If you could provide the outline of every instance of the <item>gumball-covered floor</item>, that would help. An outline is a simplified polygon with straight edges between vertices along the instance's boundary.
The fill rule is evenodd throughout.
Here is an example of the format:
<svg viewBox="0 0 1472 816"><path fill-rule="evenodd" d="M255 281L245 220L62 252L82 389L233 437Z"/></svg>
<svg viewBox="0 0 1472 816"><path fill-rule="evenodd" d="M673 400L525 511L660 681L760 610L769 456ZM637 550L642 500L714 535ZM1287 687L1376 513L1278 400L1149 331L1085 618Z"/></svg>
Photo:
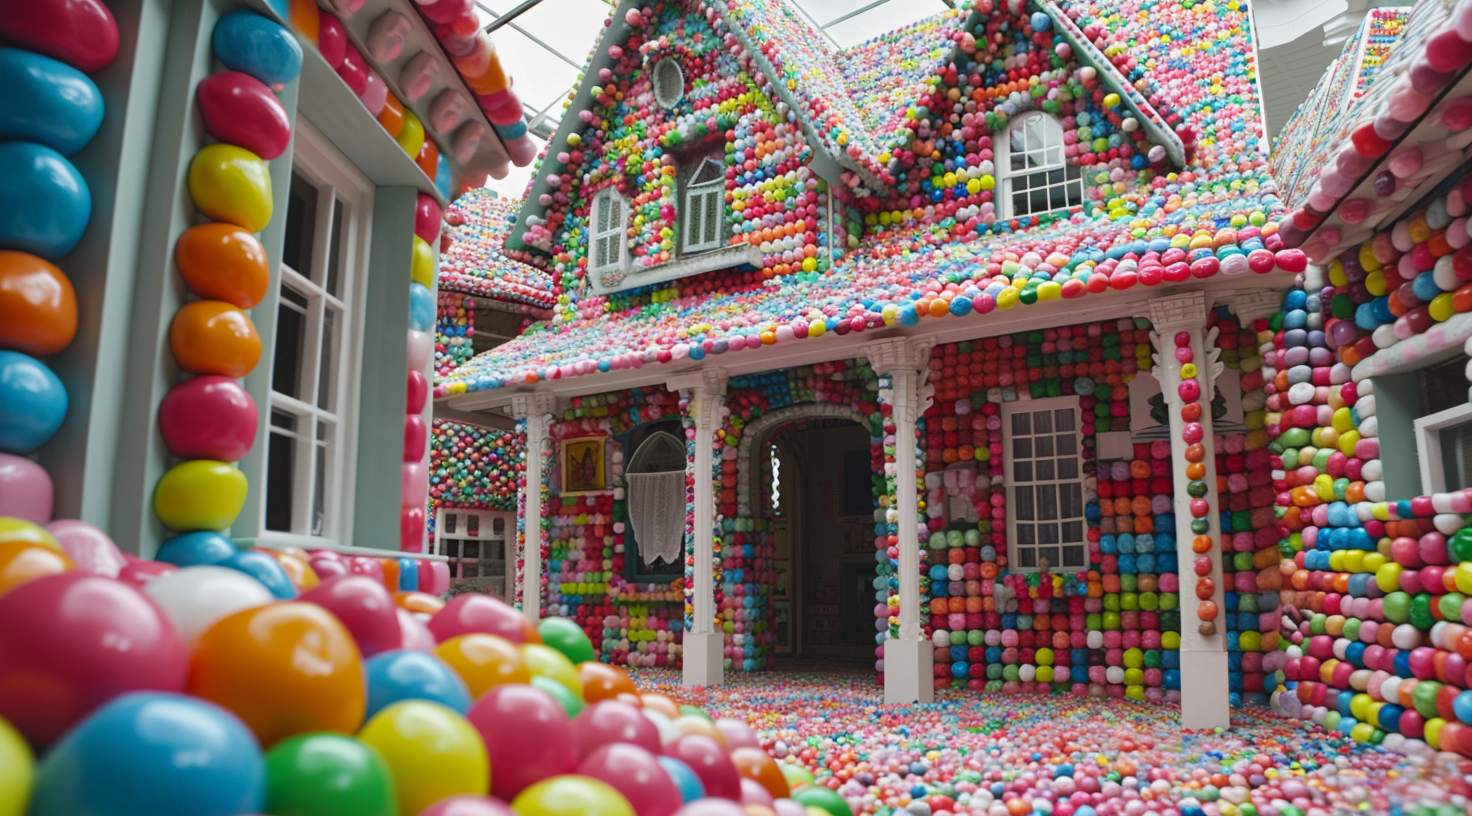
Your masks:
<svg viewBox="0 0 1472 816"><path fill-rule="evenodd" d="M808 664L797 670L729 675L723 688L681 689L678 672L662 669L636 669L634 679L642 689L657 689L711 713L749 720L774 756L795 758L846 797L856 814L956 814L1086 816L1212 813L1224 816L1307 816L1343 813L1470 814L1472 763L1443 756L1409 756L1358 742L1345 735L1258 709L1233 711L1234 728L1224 733L1182 731L1176 707L1120 700L938 692L935 705L886 709L872 674L843 668L816 674Z"/></svg>

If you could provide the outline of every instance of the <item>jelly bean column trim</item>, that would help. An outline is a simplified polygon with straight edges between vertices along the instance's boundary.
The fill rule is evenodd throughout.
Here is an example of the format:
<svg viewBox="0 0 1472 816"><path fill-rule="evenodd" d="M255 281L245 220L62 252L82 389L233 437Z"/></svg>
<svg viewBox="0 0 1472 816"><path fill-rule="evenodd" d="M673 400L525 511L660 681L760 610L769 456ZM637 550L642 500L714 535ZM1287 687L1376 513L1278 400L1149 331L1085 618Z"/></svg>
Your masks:
<svg viewBox="0 0 1472 816"><path fill-rule="evenodd" d="M10 256L3 261L7 272L20 272L23 278L48 275L57 287L55 316L60 322L45 340L0 328L0 368L29 369L48 385L21 398L31 403L28 413L0 417L0 458L26 457L47 444L64 423L69 403L66 387L42 358L57 354L70 345L75 336L77 320L76 297L67 274L53 263L65 260L77 242L72 240L48 241L40 236L24 235L24 230L10 237L25 247L0 243L0 254ZM49 101L82 119L93 120L81 128L82 133L63 134L56 130L36 137L51 137L52 145L29 142L11 142L14 147L30 150L37 158L64 172L52 177L58 191L67 186L82 197L72 203L84 206L80 222L67 225L68 231L81 238L90 220L92 200L88 183L68 157L91 143L105 115L105 103L95 84L83 73L96 73L111 63L116 55L118 38L117 25L107 7L97 2L90 6L101 13L85 18L98 24L99 30L73 33L80 39L97 43L96 53L81 61L78 55L47 55L17 48L17 56L39 73L56 73L49 62L71 73L71 98L62 98L59 92ZM44 497L44 502L28 509L30 520L43 524L51 522L55 492L49 472L38 465L21 463L40 484L32 495ZM26 207L26 202L10 202L10 206ZM63 179L81 182L76 185L65 185ZM37 308L36 319L48 319Z"/></svg>
<svg viewBox="0 0 1472 816"><path fill-rule="evenodd" d="M235 240L265 254L253 234L264 228L272 216L272 197L266 161L245 146L221 141L201 148L190 165L188 187L198 212L244 232ZM206 298L186 303L175 316L170 329L170 344L179 367L187 374L244 379L260 360L261 341L247 312L238 303ZM154 508L164 526L176 533L206 530L221 532L233 525L246 500L247 477L231 463L209 459L191 459L173 465L155 487ZM237 11L218 21L212 38L216 57L249 73L262 70L235 52L235 42L264 32L298 54L294 65L273 66L269 79L278 87L295 80L300 64L299 45L284 27L254 12ZM226 95L214 105L239 105L234 115L257 118L261 111L248 106L242 95ZM206 123L228 121L233 112L219 109ZM184 380L172 387L166 402L192 381ZM217 125L210 128L215 135L228 136L232 132ZM260 86L261 79L247 75L239 81ZM250 133L242 132L240 142L254 142ZM191 287L199 288L199 280L189 280Z"/></svg>

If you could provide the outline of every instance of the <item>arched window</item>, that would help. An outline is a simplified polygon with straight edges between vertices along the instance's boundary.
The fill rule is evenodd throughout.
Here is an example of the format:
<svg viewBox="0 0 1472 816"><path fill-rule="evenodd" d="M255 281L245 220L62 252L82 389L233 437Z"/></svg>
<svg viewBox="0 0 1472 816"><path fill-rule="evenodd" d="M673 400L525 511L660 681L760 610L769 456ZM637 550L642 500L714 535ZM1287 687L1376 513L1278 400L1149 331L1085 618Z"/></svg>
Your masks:
<svg viewBox="0 0 1472 816"><path fill-rule="evenodd" d="M622 270L625 263L627 243L627 208L623 198L613 187L607 187L595 195L590 219L588 272L599 273Z"/></svg>
<svg viewBox="0 0 1472 816"><path fill-rule="evenodd" d="M688 253L719 248L722 244L723 211L725 186L725 175L720 160L707 157L702 160L685 185L684 211L681 215L684 228L684 248Z"/></svg>
<svg viewBox="0 0 1472 816"><path fill-rule="evenodd" d="M626 577L630 580L667 582L683 575L686 510L686 481L687 451L678 419L647 426L635 431L624 440L625 450L631 450L624 473L627 490L626 508L629 523L625 529Z"/></svg>
<svg viewBox="0 0 1472 816"><path fill-rule="evenodd" d="M680 102L684 93L684 76L679 64L674 58L666 58L661 60L654 66L653 77L653 84L656 101L662 107L667 109L672 108Z"/></svg>
<svg viewBox="0 0 1472 816"><path fill-rule="evenodd" d="M1083 203L1082 170L1064 159L1063 127L1055 118L1043 112L1033 111L1018 116L1007 126L998 163L1003 172L1002 217L1023 217L1064 210Z"/></svg>

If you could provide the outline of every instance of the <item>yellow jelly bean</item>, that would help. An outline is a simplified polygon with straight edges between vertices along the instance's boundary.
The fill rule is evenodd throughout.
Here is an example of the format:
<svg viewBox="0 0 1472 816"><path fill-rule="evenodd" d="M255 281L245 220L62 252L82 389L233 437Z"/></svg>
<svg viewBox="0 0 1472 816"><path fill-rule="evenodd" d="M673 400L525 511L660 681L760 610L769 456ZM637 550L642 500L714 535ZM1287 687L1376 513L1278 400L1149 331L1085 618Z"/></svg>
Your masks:
<svg viewBox="0 0 1472 816"><path fill-rule="evenodd" d="M1447 723L1444 719L1437 717L1428 719L1425 723L1423 738L1432 749L1441 750L1441 745L1439 737L1443 727Z"/></svg>
<svg viewBox="0 0 1472 816"><path fill-rule="evenodd" d="M1374 726L1367 722L1360 722L1351 728L1350 736L1357 742L1362 743L1367 743L1371 741L1376 730Z"/></svg>
<svg viewBox="0 0 1472 816"><path fill-rule="evenodd" d="M1342 434L1356 428L1349 408L1345 407L1336 410L1332 417L1332 425L1335 430Z"/></svg>
<svg viewBox="0 0 1472 816"><path fill-rule="evenodd" d="M1373 296L1377 297L1384 296L1388 290L1383 272L1379 271L1375 271L1367 274L1364 283L1367 291Z"/></svg>
<svg viewBox="0 0 1472 816"><path fill-rule="evenodd" d="M1331 264L1329 268L1329 279L1332 284L1337 287L1348 286L1348 280L1345 271L1341 262L1336 259Z"/></svg>
<svg viewBox="0 0 1472 816"><path fill-rule="evenodd" d="M250 150L227 144L212 144L200 150L192 160L188 173L188 186L195 206L207 217L239 226L251 232L260 232L271 219L273 208L271 183L266 163Z"/></svg>
<svg viewBox="0 0 1472 816"><path fill-rule="evenodd" d="M418 157L423 147L426 136L423 124L411 109L404 107L404 122L395 139L401 148L412 158Z"/></svg>
<svg viewBox="0 0 1472 816"><path fill-rule="evenodd" d="M1329 557L1329 569L1336 572L1358 572L1351 566L1352 560L1355 556L1355 551L1331 551Z"/></svg>
<svg viewBox="0 0 1472 816"><path fill-rule="evenodd" d="M1008 287L999 292L996 299L998 308L1005 310L1009 310L1015 307L1019 303L1020 295L1020 291L1014 288Z"/></svg>
<svg viewBox="0 0 1472 816"><path fill-rule="evenodd" d="M60 553L64 550L49 531L39 525L23 519L11 517L0 517L0 544L16 543L21 544L32 544L46 547Z"/></svg>
<svg viewBox="0 0 1472 816"><path fill-rule="evenodd" d="M1053 281L1049 281L1039 285L1037 291L1039 301L1045 301L1056 300L1061 298L1061 284Z"/></svg>
<svg viewBox="0 0 1472 816"><path fill-rule="evenodd" d="M1374 255L1372 242L1366 241L1359 249L1358 255L1361 267L1368 272L1377 272L1383 268L1383 265L1378 258Z"/></svg>
<svg viewBox="0 0 1472 816"><path fill-rule="evenodd" d="M1338 439L1338 449L1347 456L1352 456L1356 446L1361 437L1360 433L1356 430L1351 430L1340 435Z"/></svg>
<svg viewBox="0 0 1472 816"><path fill-rule="evenodd" d="M1443 322L1455 314L1456 310L1453 304L1453 295L1449 292L1443 292L1432 299L1428 307L1429 314L1436 322Z"/></svg>
<svg viewBox="0 0 1472 816"><path fill-rule="evenodd" d="M1464 594L1472 594L1472 562L1462 562L1457 565L1454 572L1454 582L1458 591Z"/></svg>
<svg viewBox="0 0 1472 816"><path fill-rule="evenodd" d="M435 263L433 250L424 240L416 235L413 239L413 252L411 266L411 280L430 288L434 286Z"/></svg>
<svg viewBox="0 0 1472 816"><path fill-rule="evenodd" d="M1403 569L1400 564L1393 562L1388 562L1377 569L1375 573L1375 580L1377 585L1383 592L1388 593L1400 590L1400 577Z"/></svg>
<svg viewBox="0 0 1472 816"><path fill-rule="evenodd" d="M177 532L202 531L223 531L232 524L242 509L248 489L248 481L241 471L229 464L213 460L193 460L183 462L170 469L159 481L154 494L154 510L166 527Z"/></svg>
<svg viewBox="0 0 1472 816"><path fill-rule="evenodd" d="M0 717L0 816L21 816L26 810L34 778L34 757L24 738L4 719Z"/></svg>
<svg viewBox="0 0 1472 816"><path fill-rule="evenodd" d="M1356 719L1361 721L1365 720L1368 713L1368 707L1373 701L1368 694L1354 694L1350 703L1351 715Z"/></svg>
<svg viewBox="0 0 1472 816"><path fill-rule="evenodd" d="M583 686L575 666L566 656L552 648L541 644L526 644L519 647L528 672L534 677L543 677L553 680L566 688L577 699L583 699Z"/></svg>
<svg viewBox="0 0 1472 816"><path fill-rule="evenodd" d="M1361 562L1361 572L1378 572L1379 568L1390 560L1383 554L1376 552L1368 552L1363 555Z"/></svg>
<svg viewBox="0 0 1472 816"><path fill-rule="evenodd" d="M1335 497L1334 493L1332 477L1326 474L1322 474L1314 478L1314 489L1317 496L1324 501L1333 501Z"/></svg>

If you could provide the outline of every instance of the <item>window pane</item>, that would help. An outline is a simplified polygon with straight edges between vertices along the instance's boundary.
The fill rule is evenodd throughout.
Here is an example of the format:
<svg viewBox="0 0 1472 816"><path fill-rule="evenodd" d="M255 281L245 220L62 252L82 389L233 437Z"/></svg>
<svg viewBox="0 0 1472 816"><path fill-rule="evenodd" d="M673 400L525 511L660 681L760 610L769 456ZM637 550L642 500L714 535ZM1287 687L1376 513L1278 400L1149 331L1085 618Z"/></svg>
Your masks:
<svg viewBox="0 0 1472 816"><path fill-rule="evenodd" d="M1080 546L1068 546L1063 548L1063 566L1067 568L1082 568L1085 564L1084 547Z"/></svg>
<svg viewBox="0 0 1472 816"><path fill-rule="evenodd" d="M1037 437L1034 441L1034 453L1036 457L1051 457L1055 455L1054 452L1053 437Z"/></svg>
<svg viewBox="0 0 1472 816"><path fill-rule="evenodd" d="M295 415L278 408L272 410L271 425L272 429L282 431L289 435L294 435L297 428L297 419Z"/></svg>
<svg viewBox="0 0 1472 816"><path fill-rule="evenodd" d="M1055 437L1056 445L1055 444L1056 455L1061 456L1072 456L1077 454L1076 437L1072 434L1061 434Z"/></svg>
<svg viewBox="0 0 1472 816"><path fill-rule="evenodd" d="M1074 430L1075 416L1073 409L1060 409L1054 411L1054 426L1057 431L1061 432Z"/></svg>
<svg viewBox="0 0 1472 816"><path fill-rule="evenodd" d="M1084 526L1082 521L1067 521L1062 524L1063 541L1068 542L1077 542L1082 541L1084 536L1083 529Z"/></svg>
<svg viewBox="0 0 1472 816"><path fill-rule="evenodd" d="M1032 520L1036 517L1034 511L1033 488L1029 486L1019 486L1015 488L1014 501L1015 506L1014 511L1015 518L1019 520Z"/></svg>
<svg viewBox="0 0 1472 816"><path fill-rule="evenodd" d="M1014 461L1013 466L1013 480L1017 483L1024 483L1034 481L1033 461Z"/></svg>
<svg viewBox="0 0 1472 816"><path fill-rule="evenodd" d="M1058 465L1058 473L1057 478L1061 480L1074 479L1078 479L1078 460L1075 458L1061 458L1056 460Z"/></svg>
<svg viewBox="0 0 1472 816"><path fill-rule="evenodd" d="M325 305L324 310L321 343L320 365L318 383L317 406L324 410L335 412L336 392L334 377L334 361L339 349L337 325L338 326L337 310L331 305Z"/></svg>
<svg viewBox="0 0 1472 816"><path fill-rule="evenodd" d="M348 239L348 229L343 220L343 203L341 199L336 199L334 203L333 216L333 223L327 234L331 242L327 267L325 271L325 278L324 287L328 293L340 298L342 294L338 291L338 282L341 278L339 267L341 263L341 247Z"/></svg>
<svg viewBox="0 0 1472 816"><path fill-rule="evenodd" d="M1048 411L1040 411L1034 413L1034 432L1038 434L1047 434L1052 433L1052 414ZM1040 453L1038 455L1049 455Z"/></svg>
<svg viewBox="0 0 1472 816"><path fill-rule="evenodd" d="M1036 550L1030 547L1021 549L1018 554L1021 568L1037 568L1036 554Z"/></svg>
<svg viewBox="0 0 1472 816"><path fill-rule="evenodd" d="M315 474L313 492L311 535L322 535L325 523L326 456L327 450L326 444L320 443L315 446Z"/></svg>
<svg viewBox="0 0 1472 816"><path fill-rule="evenodd" d="M1038 520L1055 520L1059 519L1058 508L1058 486L1051 484L1042 484L1037 486L1036 511Z"/></svg>
<svg viewBox="0 0 1472 816"><path fill-rule="evenodd" d="M294 489L293 481L295 440L289 436L272 431L269 437L267 459L266 512L266 529L274 531L291 532L292 504Z"/></svg>
<svg viewBox="0 0 1472 816"><path fill-rule="evenodd" d="M1024 412L1018 412L1012 416L1012 435L1027 435L1031 434L1031 418L1029 414Z"/></svg>
<svg viewBox="0 0 1472 816"><path fill-rule="evenodd" d="M1447 492L1457 491L1472 485L1472 446L1472 421L1442 429L1439 434L1441 443L1445 488Z"/></svg>
<svg viewBox="0 0 1472 816"><path fill-rule="evenodd" d="M1039 481L1053 481L1056 477L1054 460L1050 459L1038 460L1035 465L1035 478Z"/></svg>
<svg viewBox="0 0 1472 816"><path fill-rule="evenodd" d="M1083 515L1083 507L1081 486L1075 482L1060 485L1060 514L1062 518L1075 518Z"/></svg>
<svg viewBox="0 0 1472 816"><path fill-rule="evenodd" d="M1018 537L1018 544L1025 545L1036 545L1036 525L1030 524L1022 524L1017 527Z"/></svg>
<svg viewBox="0 0 1472 816"><path fill-rule="evenodd" d="M1038 526L1038 536L1040 544L1056 544L1060 542L1059 535L1059 525L1055 523L1051 524L1043 524Z"/></svg>
<svg viewBox="0 0 1472 816"><path fill-rule="evenodd" d="M288 285L283 285L280 290L281 297L278 306L272 385L274 391L296 398L300 398L301 376L306 327L306 297Z"/></svg>
<svg viewBox="0 0 1472 816"><path fill-rule="evenodd" d="M310 277L317 201L317 191L311 183L294 172L291 178L282 262L303 275Z"/></svg>
<svg viewBox="0 0 1472 816"><path fill-rule="evenodd" d="M705 235L703 243L707 244L718 243L721 213L720 208L722 197L718 191L714 190L704 195L705 207Z"/></svg>
<svg viewBox="0 0 1472 816"><path fill-rule="evenodd" d="M1012 446L1014 459L1028 459L1032 457L1032 440L1028 438L1014 438Z"/></svg>

